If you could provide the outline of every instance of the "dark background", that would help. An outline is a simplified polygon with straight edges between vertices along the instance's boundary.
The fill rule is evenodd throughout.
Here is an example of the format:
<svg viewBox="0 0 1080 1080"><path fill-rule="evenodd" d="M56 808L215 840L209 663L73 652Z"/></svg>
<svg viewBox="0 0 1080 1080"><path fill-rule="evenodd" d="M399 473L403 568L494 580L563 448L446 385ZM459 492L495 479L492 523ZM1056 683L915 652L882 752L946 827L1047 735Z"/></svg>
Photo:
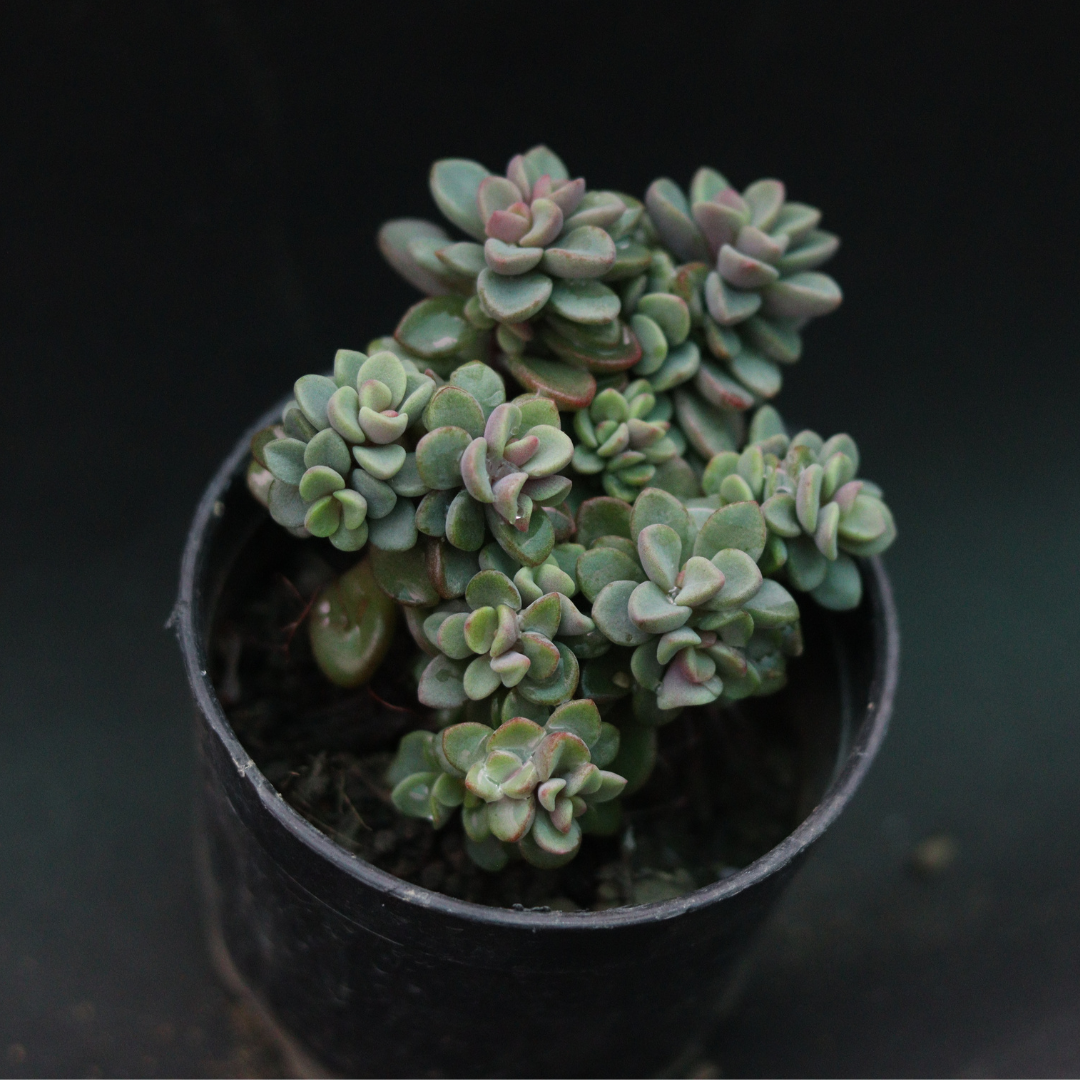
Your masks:
<svg viewBox="0 0 1080 1080"><path fill-rule="evenodd" d="M740 186L762 175L782 176L794 198L820 205L845 244L831 268L847 295L840 312L809 330L805 358L786 380L781 407L825 433L850 430L899 518L900 539L888 558L903 621L904 667L893 731L864 788L785 898L710 1054L725 1075L1074 1075L1080 1072L1080 732L1077 725L1078 564L1078 81L1076 5L589 4L11 3L0 6L0 370L4 468L0 554L0 1070L16 1075L270 1075L280 1065L214 981L203 951L192 863L190 707L175 645L162 626L171 608L181 543L198 493L239 432L300 375L392 328L414 294L380 263L372 238L387 216L436 215L425 186L431 159L467 155L498 169L514 152L546 140L592 185L640 192L659 173L685 181L701 162L716 165ZM927 879L909 872L912 845L939 833L958 846L953 865Z"/></svg>

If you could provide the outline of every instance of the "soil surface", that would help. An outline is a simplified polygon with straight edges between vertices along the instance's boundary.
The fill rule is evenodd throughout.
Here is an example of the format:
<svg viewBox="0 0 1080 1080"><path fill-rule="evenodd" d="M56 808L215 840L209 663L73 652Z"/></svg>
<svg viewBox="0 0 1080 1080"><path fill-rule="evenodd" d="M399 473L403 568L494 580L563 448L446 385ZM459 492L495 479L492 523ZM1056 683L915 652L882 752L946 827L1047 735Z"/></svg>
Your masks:
<svg viewBox="0 0 1080 1080"><path fill-rule="evenodd" d="M231 725L261 771L297 812L349 852L413 884L486 905L563 910L598 910L671 898L729 876L770 850L795 827L798 801L798 747L779 696L739 703L737 707L692 709L660 731L657 767L646 785L624 801L623 827L615 837L586 836L580 854L563 869L543 871L516 860L496 875L480 869L466 856L459 814L438 833L426 822L401 816L392 806L384 774L401 735L420 726L437 730L434 714L416 702L412 660L417 651L401 620L399 636L374 680L357 691L332 686L316 666L308 643L307 616L313 596L332 575L349 565L332 552L316 552L311 544L291 542L247 572L231 576L235 584L221 597L213 638L215 684ZM606 718L618 723L618 703Z"/></svg>

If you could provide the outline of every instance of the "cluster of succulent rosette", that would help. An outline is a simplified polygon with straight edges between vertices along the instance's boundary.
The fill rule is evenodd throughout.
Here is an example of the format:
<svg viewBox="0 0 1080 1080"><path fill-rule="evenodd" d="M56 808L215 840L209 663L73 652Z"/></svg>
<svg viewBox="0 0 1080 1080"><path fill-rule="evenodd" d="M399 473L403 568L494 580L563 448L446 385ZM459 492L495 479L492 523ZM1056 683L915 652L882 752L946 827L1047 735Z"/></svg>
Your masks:
<svg viewBox="0 0 1080 1080"><path fill-rule="evenodd" d="M788 660L802 652L799 592L832 611L851 610L862 601L858 557L881 553L897 535L879 487L858 477L859 452L851 436L789 431L770 401L781 388L783 366L800 359L804 324L840 304L840 288L818 269L839 246L812 207L788 201L781 182L761 179L740 193L713 169L699 169L686 194L670 179L656 180L641 200L619 192L589 190L544 146L514 157L503 176L465 159L435 163L429 185L440 212L465 238L418 218L389 222L378 234L389 264L426 295L365 352L339 350L331 374L304 374L279 422L254 436L247 485L277 522L298 537L323 537L360 561L317 596L310 621L314 654L326 676L348 687L367 682L386 654L400 611L417 648L417 695L432 719L403 739L387 777L398 810L442 828L460 806L468 851L479 865L495 871L514 855L546 868L574 857L584 832L611 833L619 827L620 797L645 783L655 757L655 730L687 708L772 693L784 685Z"/></svg>

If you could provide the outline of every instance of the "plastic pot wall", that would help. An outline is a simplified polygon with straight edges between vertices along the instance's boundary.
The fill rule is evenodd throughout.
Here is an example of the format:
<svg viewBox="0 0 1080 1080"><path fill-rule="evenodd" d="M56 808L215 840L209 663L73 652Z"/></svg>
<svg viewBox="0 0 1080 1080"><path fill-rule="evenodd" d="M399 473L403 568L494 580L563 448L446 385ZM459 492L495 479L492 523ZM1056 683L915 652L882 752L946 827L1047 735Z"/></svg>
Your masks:
<svg viewBox="0 0 1080 1080"><path fill-rule="evenodd" d="M804 759L804 819L782 843L731 878L674 900L601 912L561 913L481 907L411 885L351 856L295 813L258 771L224 716L208 674L208 638L217 598L229 573L243 566L246 547L267 518L244 488L249 432L223 464L200 502L186 545L175 622L195 702L199 761L199 848L212 950L234 987L247 992L298 1053L296 1068L355 1076L652 1076L678 1067L715 1025L719 1003L740 957L805 855L849 800L879 747L887 726L898 674L898 631L887 578L878 559L864 562L865 599L859 611L820 619L816 631L824 640L817 665L796 661L806 687L789 689Z"/></svg>

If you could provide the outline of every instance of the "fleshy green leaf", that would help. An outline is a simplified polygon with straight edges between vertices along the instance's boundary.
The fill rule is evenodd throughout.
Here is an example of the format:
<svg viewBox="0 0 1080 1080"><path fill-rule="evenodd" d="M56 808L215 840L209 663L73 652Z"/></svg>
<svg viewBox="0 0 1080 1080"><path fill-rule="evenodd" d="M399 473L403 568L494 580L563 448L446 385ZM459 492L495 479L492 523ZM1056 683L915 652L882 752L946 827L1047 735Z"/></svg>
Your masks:
<svg viewBox="0 0 1080 1080"><path fill-rule="evenodd" d="M601 632L615 644L626 646L638 646L649 640L650 634L636 625L630 617L629 608L630 597L639 586L639 582L627 580L611 582L600 591L593 603L592 616Z"/></svg>
<svg viewBox="0 0 1080 1080"><path fill-rule="evenodd" d="M522 156L522 164L527 178L530 184L535 184L543 175L549 175L554 183L558 184L569 179L569 172L559 156L542 144L532 148Z"/></svg>
<svg viewBox="0 0 1080 1080"><path fill-rule="evenodd" d="M745 336L750 345L766 358L783 363L792 363L799 359L802 351L802 339L797 327L798 323L790 323L757 316L753 316L741 325L741 331ZM776 266L784 273L783 259Z"/></svg>
<svg viewBox="0 0 1080 1080"><path fill-rule="evenodd" d="M503 361L513 378L522 385L549 398L561 409L577 410L588 406L596 392L596 379L589 372L575 369L559 361L522 356L518 357L506 356Z"/></svg>
<svg viewBox="0 0 1080 1080"><path fill-rule="evenodd" d="M768 629L786 626L796 621L799 617L798 604L782 585L772 579L765 579L757 593L742 606L753 617L756 628Z"/></svg>
<svg viewBox="0 0 1080 1080"><path fill-rule="evenodd" d="M285 528L298 528L304 525L307 512L307 506L301 497L297 487L274 478L268 491L268 508L274 521Z"/></svg>
<svg viewBox="0 0 1080 1080"><path fill-rule="evenodd" d="M340 435L330 427L319 432L307 443L304 453L304 464L309 468L316 466L325 466L344 476L348 475L352 462L348 447Z"/></svg>
<svg viewBox="0 0 1080 1080"><path fill-rule="evenodd" d="M603 587L612 582L620 580L638 582L645 580L646 575L635 558L615 549L598 547L585 552L580 557L577 564L577 574L582 590L589 601L593 602Z"/></svg>
<svg viewBox="0 0 1080 1080"><path fill-rule="evenodd" d="M456 708L464 704L467 699L463 683L464 665L460 662L451 660L444 656L440 655L430 660L421 677L418 690L418 698L421 703L432 708Z"/></svg>
<svg viewBox="0 0 1080 1080"><path fill-rule="evenodd" d="M554 284L549 303L551 310L574 323L593 325L609 323L619 315L621 305L618 295L606 285L594 280L560 280Z"/></svg>
<svg viewBox="0 0 1080 1080"><path fill-rule="evenodd" d="M658 370L649 377L649 381L655 391L660 392L668 391L689 381L699 370L701 362L700 351L696 343L690 340L675 348L672 348Z"/></svg>
<svg viewBox="0 0 1080 1080"><path fill-rule="evenodd" d="M476 162L464 159L442 159L433 165L429 180L430 190L441 212L452 222L475 239L481 241L485 238L484 225L477 203L477 195L481 182L490 174L483 166Z"/></svg>
<svg viewBox="0 0 1080 1080"><path fill-rule="evenodd" d="M635 650L631 659L631 670L639 685L654 692L662 682L666 664L671 655L660 656L659 650L668 637L675 635L689 635L695 642L701 639L688 626L666 635L662 638L651 638ZM677 648L671 651L672 656Z"/></svg>
<svg viewBox="0 0 1080 1080"><path fill-rule="evenodd" d="M692 613L691 608L673 604L667 595L651 580L638 585L631 594L628 601L628 613L633 624L642 630L654 634L664 634L685 624Z"/></svg>
<svg viewBox="0 0 1080 1080"><path fill-rule="evenodd" d="M862 594L861 578L857 564L850 556L841 553L835 561L828 563L826 575L822 583L810 593L820 605L828 609L839 611L851 610L859 606Z"/></svg>
<svg viewBox="0 0 1080 1080"><path fill-rule="evenodd" d="M546 726L549 731L568 731L577 736L588 746L592 747L600 737L602 725L599 712L594 702L588 699L584 699L565 703L554 710Z"/></svg>
<svg viewBox="0 0 1080 1080"><path fill-rule="evenodd" d="M435 253L438 260L454 273L468 279L474 280L485 265L483 246L477 243L465 242L451 243L439 248Z"/></svg>
<svg viewBox="0 0 1080 1080"><path fill-rule="evenodd" d="M363 496L368 505L368 519L375 520L386 516L394 509L398 498L397 494L389 484L377 479L361 469L354 469L350 475L350 486Z"/></svg>
<svg viewBox="0 0 1080 1080"><path fill-rule="evenodd" d="M708 250L700 231L690 216L690 207L684 194L674 182L664 177L652 183L646 193L645 200L650 218L665 246L675 253L681 261L703 260L708 258Z"/></svg>
<svg viewBox="0 0 1080 1080"><path fill-rule="evenodd" d="M655 729L636 723L625 723L620 725L620 745L618 754L610 765L610 770L627 779L627 784L623 794L631 794L642 786L650 776L656 763L656 750L657 738Z"/></svg>
<svg viewBox="0 0 1080 1080"><path fill-rule="evenodd" d="M809 592L817 588L823 581L827 571L828 561L809 537L801 536L788 542L788 558L786 563L788 579L797 590Z"/></svg>
<svg viewBox="0 0 1080 1080"><path fill-rule="evenodd" d="M387 349L380 349L372 353L361 366L357 375L357 386L358 392L365 382L374 381L383 383L390 391L391 396L389 404L395 406L403 400L408 384L407 373L401 359L393 352ZM388 407L382 404L382 408Z"/></svg>
<svg viewBox="0 0 1080 1080"><path fill-rule="evenodd" d="M456 368L450 377L451 384L467 392L480 404L486 420L494 408L505 401L506 397L503 381L499 374L492 368L480 361L473 361Z"/></svg>
<svg viewBox="0 0 1080 1080"><path fill-rule="evenodd" d="M518 690L522 696L533 703L545 705L556 705L571 698L577 688L580 676L580 667L577 659L569 648L561 642L555 642L560 654L560 662L554 675L542 682L526 679L519 685Z"/></svg>
<svg viewBox="0 0 1080 1080"><path fill-rule="evenodd" d="M835 310L842 301L842 293L834 280L827 275L812 271L807 271L794 274L773 283L763 290L763 314L782 319L803 319L825 315Z"/></svg>
<svg viewBox="0 0 1080 1080"><path fill-rule="evenodd" d="M448 292L450 285L445 274L434 270L416 258L414 244L430 245L433 249L448 244L450 239L442 228L433 223L417 219L400 219L385 223L378 231L378 247L390 266L420 291L433 295ZM349 382L355 384L355 372Z"/></svg>
<svg viewBox="0 0 1080 1080"><path fill-rule="evenodd" d="M609 234L602 229L591 225L583 225L567 233L558 243L547 248L542 259L542 268L548 273L558 278L569 279L598 278L608 271L614 263L616 254L615 245Z"/></svg>
<svg viewBox="0 0 1080 1080"><path fill-rule="evenodd" d="M449 384L440 388L434 394L424 412L424 423L430 433L440 427L456 427L467 431L471 439L483 435L486 417L480 403L466 390L458 386Z"/></svg>
<svg viewBox="0 0 1080 1080"><path fill-rule="evenodd" d="M535 451L524 463L523 469L531 477L547 477L563 468L570 462L574 448L571 439L558 428L545 425L539 425L526 432L527 436L537 437L539 443Z"/></svg>
<svg viewBox="0 0 1080 1080"><path fill-rule="evenodd" d="M550 593L543 596L529 604L520 614L520 626L522 631L535 631L549 638L554 638L560 626L562 615L562 609L559 594Z"/></svg>
<svg viewBox="0 0 1080 1080"><path fill-rule="evenodd" d="M710 559L721 550L728 548L737 548L745 552L756 561L764 550L767 533L765 522L759 507L754 502L741 502L727 505L711 515L700 529L694 544L694 554Z"/></svg>
<svg viewBox="0 0 1080 1080"><path fill-rule="evenodd" d="M334 380L325 376L310 374L301 377L294 385L294 396L306 419L319 431L328 427L327 406L338 387Z"/></svg>
<svg viewBox="0 0 1080 1080"><path fill-rule="evenodd" d="M484 246L485 266L496 274L508 276L516 276L525 274L535 269L540 263L544 248L537 246L520 246L516 243L506 243L499 239L492 237L487 240Z"/></svg>
<svg viewBox="0 0 1080 1080"><path fill-rule="evenodd" d="M682 544L682 552L685 556L690 551L692 534L689 516L685 507L679 499L668 492L657 488L645 488L638 497L630 516L629 535L636 543L642 530L650 525L663 524L674 530Z"/></svg>
<svg viewBox="0 0 1080 1080"><path fill-rule="evenodd" d="M276 479L288 485L298 486L307 467L305 463L306 444L298 439L285 438L267 441L263 446L262 451L266 466Z"/></svg>
<svg viewBox="0 0 1080 1080"><path fill-rule="evenodd" d="M674 663L669 665L660 688L657 693L657 704L662 710L704 705L716 700L723 688L722 680L715 676L701 684L695 683L688 678L680 665Z"/></svg>
<svg viewBox="0 0 1080 1080"><path fill-rule="evenodd" d="M689 500L701 494L696 474L688 462L681 457L676 456L658 465L650 481L653 486L669 493L680 499Z"/></svg>
<svg viewBox="0 0 1080 1080"><path fill-rule="evenodd" d="M846 541L867 542L875 540L885 532L888 524L885 505L878 499L871 495L860 493L855 497L849 511L841 515L839 523L839 534Z"/></svg>
<svg viewBox="0 0 1080 1080"><path fill-rule="evenodd" d="M767 524L772 531L785 538L793 538L802 534L802 528L795 513L795 497L787 492L778 492L763 503L761 508Z"/></svg>
<svg viewBox="0 0 1080 1080"><path fill-rule="evenodd" d="M722 327L737 325L753 316L762 306L762 298L759 292L736 289L723 280L716 271L711 271L705 281L704 293L708 311L713 320Z"/></svg>
<svg viewBox="0 0 1080 1080"><path fill-rule="evenodd" d="M805 468L799 478L795 499L797 517L804 530L811 534L816 530L824 472L820 464L814 463Z"/></svg>
<svg viewBox="0 0 1080 1080"><path fill-rule="evenodd" d="M366 472L378 480L385 481L394 476L405 462L406 454L405 448L399 445L376 446L353 446L353 455L357 463Z"/></svg>
<svg viewBox="0 0 1080 1080"><path fill-rule="evenodd" d="M430 607L438 603L440 598L429 578L424 550L417 546L407 551L398 552L374 550L371 555L372 570L379 586L389 597L407 606Z"/></svg>
<svg viewBox="0 0 1080 1080"><path fill-rule="evenodd" d="M658 371L666 358L669 348L666 336L656 321L639 312L631 318L631 326L641 346L642 358L635 369L635 373L642 375L650 375Z"/></svg>
<svg viewBox="0 0 1080 1080"><path fill-rule="evenodd" d="M680 574L681 582L680 590L674 598L676 604L695 607L709 601L720 592L725 582L725 577L715 564L699 556L692 556L686 563Z"/></svg>
<svg viewBox="0 0 1080 1080"><path fill-rule="evenodd" d="M350 443L362 443L366 441L366 436L358 421L359 409L359 399L356 389L350 385L340 387L327 404L327 414L332 428Z"/></svg>
<svg viewBox="0 0 1080 1080"><path fill-rule="evenodd" d="M432 819L431 790L439 775L436 771L411 774L399 781L394 787L390 796L392 803L399 812L406 816L428 820Z"/></svg>
<svg viewBox="0 0 1080 1080"><path fill-rule="evenodd" d="M450 658L456 660L472 659L473 653L466 639L465 626L468 616L465 612L455 612L442 619L435 635L435 642L441 652Z"/></svg>
<svg viewBox="0 0 1080 1080"><path fill-rule="evenodd" d="M415 453L407 453L405 460L400 469L389 479L389 484L396 494L408 497L419 497L427 494L428 488L419 474Z"/></svg>
<svg viewBox="0 0 1080 1080"><path fill-rule="evenodd" d="M516 611L521 609L521 598L518 590L508 576L496 570L481 570L470 582L466 592L466 600L472 610L487 607L495 608L502 604Z"/></svg>
<svg viewBox="0 0 1080 1080"><path fill-rule="evenodd" d="M675 392L675 405L681 429L693 447L703 458L710 459L722 452L735 450L740 441L738 414L730 410L719 410L711 406L691 392L681 389Z"/></svg>
<svg viewBox="0 0 1080 1080"><path fill-rule="evenodd" d="M465 695L472 700L482 700L488 697L498 689L501 684L500 676L491 667L490 659L486 656L478 656L466 668L463 680L463 686Z"/></svg>
<svg viewBox="0 0 1080 1080"><path fill-rule="evenodd" d="M355 687L367 682L384 658L393 638L397 607L377 586L368 560L365 560L320 591L313 604L309 632L313 654L323 674L338 686Z"/></svg>
<svg viewBox="0 0 1080 1080"><path fill-rule="evenodd" d="M445 519L445 532L447 540L456 548L468 552L478 551L483 545L486 534L483 511L481 506L463 489L454 498L450 504Z"/></svg>
<svg viewBox="0 0 1080 1080"><path fill-rule="evenodd" d="M704 471L702 478L702 487L706 495L719 494L723 480L730 475L738 471L739 455L732 451L722 451L711 458Z"/></svg>
<svg viewBox="0 0 1080 1080"><path fill-rule="evenodd" d="M492 507L486 507L486 516L488 527L498 543L508 555L522 565L531 566L538 566L550 555L555 543L554 530L547 516L541 513L532 514L526 531L520 531L505 521Z"/></svg>
<svg viewBox="0 0 1080 1080"><path fill-rule="evenodd" d="M710 608L733 608L739 606L756 594L762 584L762 573L756 562L745 552L736 548L719 550L710 561L724 576L724 585L710 604Z"/></svg>
<svg viewBox="0 0 1080 1080"><path fill-rule="evenodd" d="M417 445L416 460L420 477L429 488L439 490L459 487L462 482L460 461L471 440L469 433L463 428L456 426L442 426L436 428L423 437Z"/></svg>
<svg viewBox="0 0 1080 1080"><path fill-rule="evenodd" d="M681 564L682 542L677 532L668 525L660 523L646 526L637 535L637 549L641 564L647 575L665 597L674 588Z"/></svg>
<svg viewBox="0 0 1080 1080"><path fill-rule="evenodd" d="M340 473L325 465L316 465L306 470L298 485L301 498L308 502L312 502L341 489L345 486L344 481Z"/></svg>
<svg viewBox="0 0 1080 1080"><path fill-rule="evenodd" d="M327 495L320 498L309 506L304 519L304 526L312 536L321 537L329 537L337 530L341 522L341 508L338 502Z"/></svg>
<svg viewBox="0 0 1080 1080"><path fill-rule="evenodd" d="M523 322L537 314L548 301L552 290L552 279L543 274L534 272L512 277L502 276L486 268L477 278L477 293L484 311L499 322L516 323Z"/></svg>
<svg viewBox="0 0 1080 1080"><path fill-rule="evenodd" d="M349 489L335 491L333 497L342 504L343 524L348 530L356 530L365 522L368 511L367 501L359 493Z"/></svg>
<svg viewBox="0 0 1080 1080"><path fill-rule="evenodd" d="M685 300L671 293L653 293L642 297L637 306L637 313L646 316L659 326L665 336L668 346L673 348L683 343L690 332L691 322L689 308Z"/></svg>
<svg viewBox="0 0 1080 1080"><path fill-rule="evenodd" d="M483 757L489 740L492 735L492 729L484 724L468 722L454 725L443 730L439 738L443 755L462 778L473 765Z"/></svg>
<svg viewBox="0 0 1080 1080"><path fill-rule="evenodd" d="M472 345L478 332L465 318L463 313L465 300L458 296L441 296L420 301L407 311L395 331L395 338L411 352L425 359L437 359L451 356Z"/></svg>

